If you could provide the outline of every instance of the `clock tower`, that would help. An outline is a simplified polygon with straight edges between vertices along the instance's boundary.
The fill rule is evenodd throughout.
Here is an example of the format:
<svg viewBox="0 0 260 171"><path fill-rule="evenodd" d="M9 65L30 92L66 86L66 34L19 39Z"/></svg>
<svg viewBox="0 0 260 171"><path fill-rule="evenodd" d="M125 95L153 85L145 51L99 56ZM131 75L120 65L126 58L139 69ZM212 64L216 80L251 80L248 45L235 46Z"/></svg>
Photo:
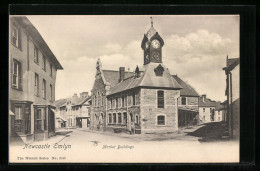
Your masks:
<svg viewBox="0 0 260 171"><path fill-rule="evenodd" d="M163 40L158 33L154 28L153 25L153 21L151 16L151 27L147 33L143 35L145 36L144 37L142 41L141 48L143 49L144 53L144 65L151 63L149 62L158 63L162 63L162 48L164 44L164 42Z"/></svg>

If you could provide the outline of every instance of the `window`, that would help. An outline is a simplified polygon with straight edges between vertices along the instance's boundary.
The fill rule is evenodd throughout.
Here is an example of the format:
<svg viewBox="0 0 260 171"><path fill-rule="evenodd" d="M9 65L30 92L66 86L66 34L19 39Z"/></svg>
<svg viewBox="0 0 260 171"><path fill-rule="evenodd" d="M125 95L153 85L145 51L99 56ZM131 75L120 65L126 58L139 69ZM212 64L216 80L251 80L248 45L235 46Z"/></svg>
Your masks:
<svg viewBox="0 0 260 171"><path fill-rule="evenodd" d="M38 74L35 73L35 95L38 96L39 96L39 78Z"/></svg>
<svg viewBox="0 0 260 171"><path fill-rule="evenodd" d="M220 117L218 117L218 121L220 121Z"/></svg>
<svg viewBox="0 0 260 171"><path fill-rule="evenodd" d="M122 98L121 106L124 107L125 107L125 98L123 94L122 96L121 100Z"/></svg>
<svg viewBox="0 0 260 171"><path fill-rule="evenodd" d="M165 125L165 116L161 115L159 116L157 116L157 125Z"/></svg>
<svg viewBox="0 0 260 171"><path fill-rule="evenodd" d="M116 108L118 108L118 97L116 97Z"/></svg>
<svg viewBox="0 0 260 171"><path fill-rule="evenodd" d="M23 118L22 106L16 106L14 109L15 119L15 124L14 122L15 126L14 124L15 128L15 132L22 132Z"/></svg>
<svg viewBox="0 0 260 171"><path fill-rule="evenodd" d="M46 98L46 83L45 79L43 79L42 86L42 96L45 100Z"/></svg>
<svg viewBox="0 0 260 171"><path fill-rule="evenodd" d="M43 64L42 68L45 72L46 70L46 58L43 54L43 61L42 66Z"/></svg>
<svg viewBox="0 0 260 171"><path fill-rule="evenodd" d="M135 105L136 105L135 93L133 91L132 96L132 104Z"/></svg>
<svg viewBox="0 0 260 171"><path fill-rule="evenodd" d="M96 98L97 100L96 94L94 97L94 107L96 107L97 103Z"/></svg>
<svg viewBox="0 0 260 171"><path fill-rule="evenodd" d="M186 97L182 97L181 100L181 105L186 105Z"/></svg>
<svg viewBox="0 0 260 171"><path fill-rule="evenodd" d="M36 117L35 115L36 119L36 131L38 131L42 130L42 110L40 109L36 109Z"/></svg>
<svg viewBox="0 0 260 171"><path fill-rule="evenodd" d="M139 123L139 119L138 115L136 115L135 122L137 125Z"/></svg>
<svg viewBox="0 0 260 171"><path fill-rule="evenodd" d="M107 115L109 116L109 123L112 123L112 118L111 114Z"/></svg>
<svg viewBox="0 0 260 171"><path fill-rule="evenodd" d="M12 75L13 79L12 80L12 85L14 88L21 89L21 63L14 59L13 62L13 69L12 73L13 71Z"/></svg>
<svg viewBox="0 0 260 171"><path fill-rule="evenodd" d="M127 113L123 113L123 123L126 124L127 124Z"/></svg>
<svg viewBox="0 0 260 171"><path fill-rule="evenodd" d="M46 117L47 113L46 108L43 108L43 118L44 130L47 130L47 115Z"/></svg>
<svg viewBox="0 0 260 171"><path fill-rule="evenodd" d="M53 70L52 65L50 62L50 76L53 76L52 68Z"/></svg>
<svg viewBox="0 0 260 171"><path fill-rule="evenodd" d="M110 110L112 107L112 102L113 102L112 98L110 98Z"/></svg>
<svg viewBox="0 0 260 171"><path fill-rule="evenodd" d="M122 123L122 118L121 113L118 113L118 123Z"/></svg>
<svg viewBox="0 0 260 171"><path fill-rule="evenodd" d="M100 105L100 97L99 99L100 94L101 93L97 92L97 107L101 106Z"/></svg>
<svg viewBox="0 0 260 171"><path fill-rule="evenodd" d="M50 101L53 101L53 93L52 84L50 84Z"/></svg>
<svg viewBox="0 0 260 171"><path fill-rule="evenodd" d="M20 30L19 30L15 27L13 26L11 30L11 43L18 48L21 48L20 34Z"/></svg>
<svg viewBox="0 0 260 171"><path fill-rule="evenodd" d="M113 123L116 123L116 113L113 113Z"/></svg>
<svg viewBox="0 0 260 171"><path fill-rule="evenodd" d="M39 62L38 56L39 54L38 49L34 44L34 62L38 64Z"/></svg>
<svg viewBox="0 0 260 171"><path fill-rule="evenodd" d="M15 107L15 120L22 120L23 118L22 111L22 107L18 106L20 107Z"/></svg>
<svg viewBox="0 0 260 171"><path fill-rule="evenodd" d="M101 93L101 106L103 106L103 101L104 101L103 97L103 93Z"/></svg>
<svg viewBox="0 0 260 171"><path fill-rule="evenodd" d="M205 108L203 108L203 112L205 112Z"/></svg>
<svg viewBox="0 0 260 171"><path fill-rule="evenodd" d="M158 101L157 99L158 103L158 108L164 108L164 91L158 91L157 94Z"/></svg>

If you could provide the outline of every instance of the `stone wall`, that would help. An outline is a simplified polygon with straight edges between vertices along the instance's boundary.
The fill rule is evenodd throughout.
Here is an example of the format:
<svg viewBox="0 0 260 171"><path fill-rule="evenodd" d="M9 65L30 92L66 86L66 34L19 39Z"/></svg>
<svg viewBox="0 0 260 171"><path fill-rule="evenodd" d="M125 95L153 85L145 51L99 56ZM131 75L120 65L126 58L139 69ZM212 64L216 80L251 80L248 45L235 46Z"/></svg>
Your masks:
<svg viewBox="0 0 260 171"><path fill-rule="evenodd" d="M141 129L141 133L148 133L173 132L177 130L178 130L178 116L177 103L177 99L180 95L180 91L178 90L172 90L152 89L148 89L142 88L141 91L141 102L140 111ZM165 100L165 104L164 108L158 108L157 105L157 91L160 90L164 91ZM165 125L158 125L157 119L160 115L165 117Z"/></svg>

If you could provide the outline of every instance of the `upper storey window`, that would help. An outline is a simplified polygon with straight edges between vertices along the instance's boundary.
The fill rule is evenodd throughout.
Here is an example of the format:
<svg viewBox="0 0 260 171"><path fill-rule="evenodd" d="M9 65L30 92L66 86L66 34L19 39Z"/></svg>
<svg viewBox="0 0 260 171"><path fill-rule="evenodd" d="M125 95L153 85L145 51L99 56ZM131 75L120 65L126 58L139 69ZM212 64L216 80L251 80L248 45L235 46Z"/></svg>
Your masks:
<svg viewBox="0 0 260 171"><path fill-rule="evenodd" d="M34 62L38 64L39 62L39 53L38 49L34 44Z"/></svg>
<svg viewBox="0 0 260 171"><path fill-rule="evenodd" d="M158 108L164 108L164 91L158 91L157 93L157 97L158 99L157 98L158 104Z"/></svg>
<svg viewBox="0 0 260 171"><path fill-rule="evenodd" d="M43 54L43 59L42 68L45 72L46 70L46 58Z"/></svg>
<svg viewBox="0 0 260 171"><path fill-rule="evenodd" d="M14 25L11 30L11 43L18 48L21 48L21 43L20 36L21 38L20 34L21 34L19 29L17 29Z"/></svg>
<svg viewBox="0 0 260 171"><path fill-rule="evenodd" d="M186 105L186 97L182 97L181 100L181 105Z"/></svg>
<svg viewBox="0 0 260 171"><path fill-rule="evenodd" d="M15 88L20 89L22 88L21 85L22 87L21 82L21 63L18 61L14 59L13 62L13 68L12 79L13 77L12 82L12 86Z"/></svg>
<svg viewBox="0 0 260 171"><path fill-rule="evenodd" d="M53 69L51 62L50 64L50 75L52 78L53 74L52 68Z"/></svg>

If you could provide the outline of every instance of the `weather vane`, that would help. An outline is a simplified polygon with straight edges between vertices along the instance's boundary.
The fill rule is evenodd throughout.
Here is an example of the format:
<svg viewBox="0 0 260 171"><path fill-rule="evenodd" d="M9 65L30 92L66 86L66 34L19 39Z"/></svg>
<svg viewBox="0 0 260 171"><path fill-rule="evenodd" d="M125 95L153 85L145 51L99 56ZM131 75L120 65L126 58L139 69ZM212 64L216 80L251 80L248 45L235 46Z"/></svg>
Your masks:
<svg viewBox="0 0 260 171"><path fill-rule="evenodd" d="M154 18L150 17L151 21L151 27L153 27L153 19Z"/></svg>

